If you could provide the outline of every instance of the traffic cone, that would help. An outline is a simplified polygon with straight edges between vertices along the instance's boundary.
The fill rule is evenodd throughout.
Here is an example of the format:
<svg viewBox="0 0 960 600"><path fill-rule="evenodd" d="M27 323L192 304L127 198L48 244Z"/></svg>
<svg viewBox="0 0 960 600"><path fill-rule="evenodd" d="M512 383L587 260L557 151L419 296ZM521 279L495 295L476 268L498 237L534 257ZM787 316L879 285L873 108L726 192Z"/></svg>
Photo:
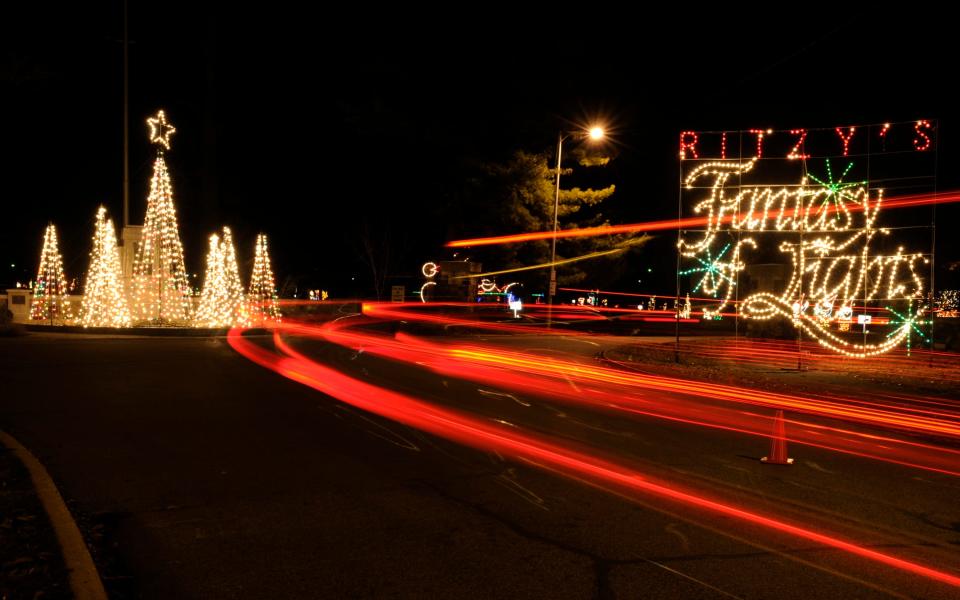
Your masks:
<svg viewBox="0 0 960 600"><path fill-rule="evenodd" d="M794 459L787 456L787 448L785 432L785 423L783 410L777 410L774 422L774 428L771 440L771 448L769 456L762 457L761 462L768 464L787 465L793 464Z"/></svg>

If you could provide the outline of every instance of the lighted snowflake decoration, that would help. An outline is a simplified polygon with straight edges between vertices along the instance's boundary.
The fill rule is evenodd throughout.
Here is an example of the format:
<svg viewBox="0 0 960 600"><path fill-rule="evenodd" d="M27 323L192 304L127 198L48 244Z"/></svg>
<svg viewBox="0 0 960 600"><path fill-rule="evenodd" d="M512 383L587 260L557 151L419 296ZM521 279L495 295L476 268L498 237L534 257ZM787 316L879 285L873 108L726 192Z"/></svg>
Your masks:
<svg viewBox="0 0 960 600"><path fill-rule="evenodd" d="M896 335L902 330L906 330L906 340L907 356L910 352L912 343L912 336L915 332L923 342L929 343L929 339L924 333L920 326L926 325L930 325L931 320L920 320L927 307L919 307L916 312L913 312L913 302L910 301L906 313L902 314L890 307L885 308L894 315L889 322L894 328L886 337L890 338Z"/></svg>
<svg viewBox="0 0 960 600"><path fill-rule="evenodd" d="M680 272L680 275L690 275L703 272L703 276L697 285L691 291L695 293L702 288L706 292L716 297L718 291L723 280L732 286L735 282L726 272L730 270L730 264L721 260L730 248L731 244L727 243L716 258L712 257L709 248L705 251L706 257L694 256L701 265Z"/></svg>
<svg viewBox="0 0 960 600"><path fill-rule="evenodd" d="M854 163L850 161L837 180L834 181L830 158L825 159L826 177L825 181L812 174L808 174L809 178L821 186L825 191L822 210L828 210L831 204L839 219L843 209L843 201L858 202L858 197L850 193L850 189L856 189L866 185L865 181L844 182L844 179L853 167Z"/></svg>

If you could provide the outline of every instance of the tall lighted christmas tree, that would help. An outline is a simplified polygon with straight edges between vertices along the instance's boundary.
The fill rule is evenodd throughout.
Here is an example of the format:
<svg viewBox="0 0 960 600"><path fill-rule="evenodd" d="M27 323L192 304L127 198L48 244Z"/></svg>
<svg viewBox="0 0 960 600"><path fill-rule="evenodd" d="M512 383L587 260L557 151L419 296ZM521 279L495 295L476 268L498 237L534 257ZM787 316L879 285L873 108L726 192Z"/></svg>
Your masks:
<svg viewBox="0 0 960 600"><path fill-rule="evenodd" d="M242 304L244 299L243 286L240 278L235 248L231 231L228 227L224 227L221 242L221 254L224 262L225 292L225 303L222 309L225 319L229 321L224 325L231 326L236 325L241 315Z"/></svg>
<svg viewBox="0 0 960 600"><path fill-rule="evenodd" d="M31 319L38 320L46 320L52 323L58 320L62 322L72 318L71 308L67 297L68 289L68 283L63 270L62 258L58 248L58 241L55 227L51 222L46 229L31 309Z"/></svg>
<svg viewBox="0 0 960 600"><path fill-rule="evenodd" d="M179 236L170 178L164 158L164 150L170 149L170 136L176 131L166 120L165 114L161 109L156 116L147 120L150 130L150 142L157 144L157 157L154 164L142 237L135 259L131 288L131 309L136 320L165 324L184 324L190 319L190 289L184 264L183 251Z"/></svg>
<svg viewBox="0 0 960 600"><path fill-rule="evenodd" d="M132 320L123 288L121 266L113 222L106 218L106 209L101 206L97 212L91 259L86 278L80 316L80 323L85 326L110 327L128 327Z"/></svg>
<svg viewBox="0 0 960 600"><path fill-rule="evenodd" d="M210 245L207 258L207 264L200 304L195 321L196 325L202 327L229 327L243 323L241 307L243 299L243 287L240 280L232 234L229 228L224 227L222 238L215 234L210 237Z"/></svg>
<svg viewBox="0 0 960 600"><path fill-rule="evenodd" d="M222 319L220 308L225 302L226 288L224 273L224 263L218 234L212 234L209 239L209 248L206 263L206 268L200 302L195 319L195 325L199 327L219 327Z"/></svg>
<svg viewBox="0 0 960 600"><path fill-rule="evenodd" d="M246 318L249 323L261 326L279 322L281 318L268 248L266 234L258 234L256 242L255 256L245 308Z"/></svg>

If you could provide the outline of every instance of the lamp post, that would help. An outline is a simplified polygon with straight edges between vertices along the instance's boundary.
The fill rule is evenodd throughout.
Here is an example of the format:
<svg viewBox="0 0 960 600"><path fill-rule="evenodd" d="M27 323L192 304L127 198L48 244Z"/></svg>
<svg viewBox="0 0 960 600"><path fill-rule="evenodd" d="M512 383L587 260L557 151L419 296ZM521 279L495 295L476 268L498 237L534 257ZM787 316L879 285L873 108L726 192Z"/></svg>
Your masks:
<svg viewBox="0 0 960 600"><path fill-rule="evenodd" d="M587 137L594 141L602 139L605 134L603 127L595 126L586 131L562 132L558 133L555 188L555 202L553 218L553 230L548 291L547 327L550 328L552 324L552 310L553 300L556 293L556 246L558 226L558 213L560 189L560 181L562 158L562 149L563 141L572 136Z"/></svg>

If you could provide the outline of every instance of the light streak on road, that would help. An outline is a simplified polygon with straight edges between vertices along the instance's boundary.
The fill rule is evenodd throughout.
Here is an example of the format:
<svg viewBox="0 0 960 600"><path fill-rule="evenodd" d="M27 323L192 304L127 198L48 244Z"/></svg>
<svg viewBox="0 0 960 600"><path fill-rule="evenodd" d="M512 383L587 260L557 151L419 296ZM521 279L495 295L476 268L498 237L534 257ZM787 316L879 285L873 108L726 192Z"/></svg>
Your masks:
<svg viewBox="0 0 960 600"><path fill-rule="evenodd" d="M229 344L240 354L255 363L361 409L455 442L485 451L493 451L602 487L607 486L648 497L656 497L676 504L698 509L849 553L874 562L951 586L960 588L960 579L957 575L872 549L827 533L804 527L744 508L703 496L654 479L632 468L586 452L565 446L517 427L506 426L434 404L354 378L333 368L313 361L289 347L282 339L278 329L274 335L274 344L280 354L264 348L243 337L241 328L234 328L228 335Z"/></svg>
<svg viewBox="0 0 960 600"><path fill-rule="evenodd" d="M537 396L547 396L562 402L662 419L767 438L771 429L770 415L746 410L750 405L777 409L779 393L764 403L740 403L734 399L739 396L768 394L760 390L725 386L731 392L724 401L731 406L703 404L712 386L682 379L630 373L601 367L600 372L620 375L614 382L584 378L578 370L589 366L579 362L495 348L481 349L471 345L465 354L463 346L430 343L401 332L393 338L361 331L348 331L341 327L319 326L286 322L283 330L296 335L319 338L345 347L428 369L440 375L468 380ZM791 420L798 426L791 429L790 441L806 445L959 477L960 451L833 426L828 427L807 421ZM505 355L511 357L522 356L526 369L517 368L516 361L474 360L478 354L482 357ZM826 399L824 405L844 407L850 399ZM847 418L877 426L887 425L884 420ZM671 384L668 390L644 384L647 380L659 384L665 380ZM832 419L844 419L845 415L833 411L825 414ZM823 418L825 411L807 410L808 414ZM894 409L881 405L883 417ZM581 386L571 391L570 383ZM529 365L536 365L535 371L530 373Z"/></svg>

